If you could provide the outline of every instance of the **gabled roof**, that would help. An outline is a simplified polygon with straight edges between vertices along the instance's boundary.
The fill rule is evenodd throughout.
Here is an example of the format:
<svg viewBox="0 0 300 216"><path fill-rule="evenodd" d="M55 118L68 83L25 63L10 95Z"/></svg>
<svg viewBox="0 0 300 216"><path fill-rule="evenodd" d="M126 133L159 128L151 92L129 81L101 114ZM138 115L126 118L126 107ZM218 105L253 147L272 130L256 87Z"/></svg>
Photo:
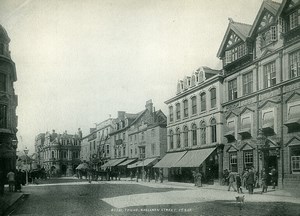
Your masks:
<svg viewBox="0 0 300 216"><path fill-rule="evenodd" d="M230 111L226 116L225 118L228 119L231 115L238 116L238 114L234 113L236 112Z"/></svg>
<svg viewBox="0 0 300 216"><path fill-rule="evenodd" d="M277 101L271 100L270 99L263 102L263 103L259 105L259 108L261 108L268 104L269 103L271 103L276 104L280 102L281 101Z"/></svg>
<svg viewBox="0 0 300 216"><path fill-rule="evenodd" d="M295 136L291 138L285 145L286 146L290 146L299 145L300 141L300 138L297 136ZM295 142L293 141L296 140Z"/></svg>
<svg viewBox="0 0 300 216"><path fill-rule="evenodd" d="M221 57L224 50L225 50L226 44L228 42L230 35L232 31L245 42L249 34L251 27L251 25L243 23L233 21L230 17L229 19L229 23L226 32L224 36L221 44L217 54L217 57Z"/></svg>
<svg viewBox="0 0 300 216"><path fill-rule="evenodd" d="M251 29L249 33L249 35L251 38L256 31L259 26L261 20L263 15L264 15L265 10L266 10L273 14L275 18L273 22L276 22L277 16L278 11L281 5L280 3L275 2L271 0L264 0L255 19Z"/></svg>
<svg viewBox="0 0 300 216"><path fill-rule="evenodd" d="M292 98L296 95L300 96L300 94L298 92L294 92L286 99L286 103Z"/></svg>
<svg viewBox="0 0 300 216"><path fill-rule="evenodd" d="M244 107L242 111L241 110L240 115L247 111L248 109L250 112L254 112L254 110L253 110L248 107Z"/></svg>

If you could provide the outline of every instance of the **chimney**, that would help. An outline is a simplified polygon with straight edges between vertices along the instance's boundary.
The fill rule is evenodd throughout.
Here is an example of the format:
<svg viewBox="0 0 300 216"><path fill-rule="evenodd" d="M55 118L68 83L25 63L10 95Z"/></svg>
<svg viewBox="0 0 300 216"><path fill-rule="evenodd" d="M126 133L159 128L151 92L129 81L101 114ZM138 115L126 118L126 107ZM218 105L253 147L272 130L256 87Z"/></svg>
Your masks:
<svg viewBox="0 0 300 216"><path fill-rule="evenodd" d="M153 106L152 99L151 99L147 101L146 102L145 108L149 110L151 114L153 111Z"/></svg>

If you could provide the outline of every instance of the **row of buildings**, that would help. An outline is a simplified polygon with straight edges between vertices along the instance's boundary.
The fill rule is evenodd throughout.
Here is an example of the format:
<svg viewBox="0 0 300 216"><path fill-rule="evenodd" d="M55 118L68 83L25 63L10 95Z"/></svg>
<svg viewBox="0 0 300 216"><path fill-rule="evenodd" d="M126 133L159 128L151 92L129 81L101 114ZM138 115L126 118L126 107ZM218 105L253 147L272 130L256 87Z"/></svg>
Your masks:
<svg viewBox="0 0 300 216"><path fill-rule="evenodd" d="M110 118L96 125L89 134L81 138L81 146L80 157L81 161L89 161L95 169L105 169L116 170L124 174L141 169L151 171L156 168L162 168L170 180L179 181L193 181L192 171L201 171L204 181L212 182L221 180L225 169L241 173L245 168L254 167L259 175L263 169L269 171L272 166L278 171L278 187L292 187L299 184L300 178L300 60L300 0L284 0L280 3L269 0L264 0L252 25L238 22L229 19L229 24L217 54L223 65L221 70L214 70L208 67L201 67L188 76L178 82L176 94L165 102L168 107L167 118L160 110L155 111L151 100L147 101L145 109L138 113L132 114L124 112L118 112L118 118Z"/></svg>

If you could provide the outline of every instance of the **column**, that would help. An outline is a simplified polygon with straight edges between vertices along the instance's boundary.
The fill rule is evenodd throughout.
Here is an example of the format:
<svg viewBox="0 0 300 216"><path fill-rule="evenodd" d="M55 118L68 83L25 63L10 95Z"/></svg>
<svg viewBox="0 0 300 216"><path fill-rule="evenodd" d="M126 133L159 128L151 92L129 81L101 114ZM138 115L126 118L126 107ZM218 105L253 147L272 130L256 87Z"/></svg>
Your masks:
<svg viewBox="0 0 300 216"><path fill-rule="evenodd" d="M218 168L219 184L222 185L223 171L223 154L224 144L218 144L217 146L218 162Z"/></svg>

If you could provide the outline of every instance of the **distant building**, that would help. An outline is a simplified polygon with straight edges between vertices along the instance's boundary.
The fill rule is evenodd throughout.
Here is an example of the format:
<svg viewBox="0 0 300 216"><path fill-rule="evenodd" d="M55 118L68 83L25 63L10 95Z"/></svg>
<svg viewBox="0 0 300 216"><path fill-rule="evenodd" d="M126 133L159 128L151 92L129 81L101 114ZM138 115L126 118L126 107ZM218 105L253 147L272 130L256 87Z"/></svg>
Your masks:
<svg viewBox="0 0 300 216"><path fill-rule="evenodd" d="M173 97L165 102L169 109L167 130L168 134L168 144L167 153L163 159L154 166L158 168L163 168L167 171L168 179L172 181L178 181L189 182L193 181L193 171L202 172L202 180L208 182L220 178L222 174L223 148L223 136L222 123L223 125L222 108L223 90L222 85L223 79L220 71L211 69L207 67L201 67L190 75L192 76L187 76L177 84L177 94Z"/></svg>
<svg viewBox="0 0 300 216"><path fill-rule="evenodd" d="M269 0L263 2L252 25L236 22L231 19L217 55L223 61L224 75L224 99L223 103L224 113L224 134L226 138L224 153L224 168L241 173L245 169L253 166L260 175L264 169L269 174L273 166L277 170L278 187L298 187L300 180L300 80L300 0L283 0L281 4Z"/></svg>
<svg viewBox="0 0 300 216"><path fill-rule="evenodd" d="M17 131L17 123L16 108L18 104L17 96L14 91L14 85L13 83L17 81L17 78L15 64L11 59L9 47L10 39L5 29L0 25L0 181L2 182L6 179L6 175L10 170L15 169L16 165L16 157L17 139L16 135ZM1 183L0 194L3 192L3 186Z"/></svg>
<svg viewBox="0 0 300 216"><path fill-rule="evenodd" d="M52 133L47 132L44 134L39 134L36 138L36 142L35 146L40 162L40 166L45 168L47 171L53 175L66 176L72 176L75 172L76 167L80 164L80 154L82 134L80 128L75 135L68 134L66 130L63 134L57 134L53 129Z"/></svg>

